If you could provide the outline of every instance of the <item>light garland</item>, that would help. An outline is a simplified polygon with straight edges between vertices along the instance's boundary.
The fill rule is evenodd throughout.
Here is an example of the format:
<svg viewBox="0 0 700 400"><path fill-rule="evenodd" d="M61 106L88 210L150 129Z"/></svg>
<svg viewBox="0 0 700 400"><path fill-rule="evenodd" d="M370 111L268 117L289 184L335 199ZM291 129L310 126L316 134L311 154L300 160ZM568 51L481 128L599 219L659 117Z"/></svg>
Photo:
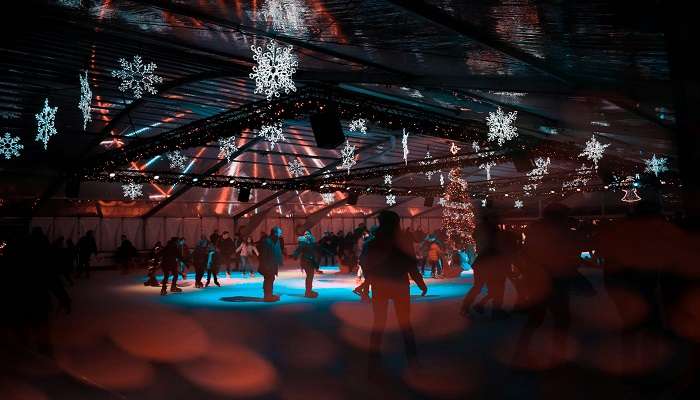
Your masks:
<svg viewBox="0 0 700 400"><path fill-rule="evenodd" d="M461 179L459 168L455 168L449 171L448 177L450 182L447 187L444 194L441 198L441 204L443 208L442 223L447 239L447 244L453 249L459 249L463 250L475 245L473 234L475 227L475 216L471 202L466 180Z"/></svg>
<svg viewBox="0 0 700 400"><path fill-rule="evenodd" d="M408 145L408 141L409 133L406 132L405 127L402 132L402 140L403 158L406 165L407 165L408 158L409 152Z"/></svg>
<svg viewBox="0 0 700 400"><path fill-rule="evenodd" d="M91 104L92 96L92 92L89 84L88 75L88 71L84 71L84 75L79 75L81 91L80 99L78 105L83 117L83 129L86 130L87 124L92 121L91 110L92 112Z"/></svg>

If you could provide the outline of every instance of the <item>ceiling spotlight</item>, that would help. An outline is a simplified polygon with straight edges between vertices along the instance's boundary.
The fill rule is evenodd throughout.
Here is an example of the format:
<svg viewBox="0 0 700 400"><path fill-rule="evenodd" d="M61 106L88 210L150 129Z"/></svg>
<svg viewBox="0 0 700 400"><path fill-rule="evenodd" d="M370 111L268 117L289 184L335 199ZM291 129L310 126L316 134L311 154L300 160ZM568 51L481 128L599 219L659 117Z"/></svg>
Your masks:
<svg viewBox="0 0 700 400"><path fill-rule="evenodd" d="M193 178L193 182L197 182L198 180L198 178Z"/></svg>
<svg viewBox="0 0 700 400"><path fill-rule="evenodd" d="M262 186L266 186L267 184L267 182L262 182Z"/></svg>
<svg viewBox="0 0 700 400"><path fill-rule="evenodd" d="M155 178L153 179L157 180L161 177L158 175L157 175L153 177Z"/></svg>
<svg viewBox="0 0 700 400"><path fill-rule="evenodd" d="M232 179L228 181L230 182L228 183L234 183L234 180Z"/></svg>
<svg viewBox="0 0 700 400"><path fill-rule="evenodd" d="M109 174L109 177L113 178L113 176L114 178L116 174L113 172Z"/></svg>

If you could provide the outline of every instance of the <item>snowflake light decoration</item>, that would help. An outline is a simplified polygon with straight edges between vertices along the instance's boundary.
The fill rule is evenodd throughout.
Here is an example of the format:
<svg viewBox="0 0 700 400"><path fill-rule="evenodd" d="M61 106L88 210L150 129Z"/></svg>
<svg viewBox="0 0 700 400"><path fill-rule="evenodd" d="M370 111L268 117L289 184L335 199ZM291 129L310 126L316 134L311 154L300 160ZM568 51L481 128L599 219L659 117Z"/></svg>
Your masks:
<svg viewBox="0 0 700 400"><path fill-rule="evenodd" d="M169 164L170 168L174 169L183 170L188 160L189 159L180 153L179 149L174 151L166 154L167 159L169 160Z"/></svg>
<svg viewBox="0 0 700 400"><path fill-rule="evenodd" d="M439 178L440 186L444 186L445 182L444 174L440 173Z"/></svg>
<svg viewBox="0 0 700 400"><path fill-rule="evenodd" d="M346 139L345 145L341 152L341 158L342 162L341 167L343 169L347 169L348 173L353 166L357 164L356 158L355 154L356 146L352 145Z"/></svg>
<svg viewBox="0 0 700 400"><path fill-rule="evenodd" d="M491 179L491 168L496 165L496 163L492 161L490 162L488 162L480 164L479 167L480 169L484 169L486 173L486 177L487 181L490 181Z"/></svg>
<svg viewBox="0 0 700 400"><path fill-rule="evenodd" d="M646 165L645 172L652 173L657 176L661 173L668 171L667 164L667 158L663 157L657 158L655 154L653 154L651 159L643 159Z"/></svg>
<svg viewBox="0 0 700 400"><path fill-rule="evenodd" d="M37 126L37 134L35 140L43 143L45 151L46 151L48 142L51 137L57 134L57 131L55 127L55 117L58 107L50 107L49 104L48 99L45 99L44 107L40 113L36 114Z"/></svg>
<svg viewBox="0 0 700 400"><path fill-rule="evenodd" d="M283 133L282 126L282 122L278 122L270 125L265 125L261 127L258 136L262 137L270 143L270 150L274 150L275 145L279 142L287 140Z"/></svg>
<svg viewBox="0 0 700 400"><path fill-rule="evenodd" d="M498 107L496 112L489 112L486 121L489 129L488 136L488 141L497 141L498 145L501 146L506 142L518 136L517 129L513 124L517 117L517 111L507 113L503 113L502 109Z"/></svg>
<svg viewBox="0 0 700 400"><path fill-rule="evenodd" d="M349 131L354 132L359 132L365 135L367 131L366 120L362 118L357 118L359 119L352 120L349 125Z"/></svg>
<svg viewBox="0 0 700 400"><path fill-rule="evenodd" d="M327 205L334 203L335 199L335 194L331 192L327 193L321 193L322 201Z"/></svg>
<svg viewBox="0 0 700 400"><path fill-rule="evenodd" d="M297 158L296 158L290 162L287 166L291 176L295 178L299 177L304 175L305 169L305 168L302 162Z"/></svg>
<svg viewBox="0 0 700 400"><path fill-rule="evenodd" d="M487 199L482 199L481 202L482 207L486 207L487 205Z"/></svg>
<svg viewBox="0 0 700 400"><path fill-rule="evenodd" d="M386 174L384 177L384 184L388 186L391 186L392 184L392 176L390 174Z"/></svg>
<svg viewBox="0 0 700 400"><path fill-rule="evenodd" d="M238 148L235 141L235 135L227 138L219 138L218 142L220 149L218 157L222 157L226 158L230 163L232 155L238 151Z"/></svg>
<svg viewBox="0 0 700 400"><path fill-rule="evenodd" d="M276 40L271 40L266 47L267 51L263 51L262 47L251 46L254 56L253 58L257 63L249 77L255 80L256 86L255 93L264 93L269 101L273 97L279 97L282 90L287 95L290 91L295 92L296 88L292 78L298 65L298 59L292 52L294 46L282 47L278 46Z"/></svg>
<svg viewBox="0 0 700 400"><path fill-rule="evenodd" d="M11 134L5 131L4 136L0 136L0 155L4 156L5 159L8 160L13 157L20 157L20 150L22 150L24 146L20 142L20 138L11 136Z"/></svg>
<svg viewBox="0 0 700 400"><path fill-rule="evenodd" d="M302 1L296 0L266 0L261 9L261 15L267 20L271 20L273 28L278 31L288 33L304 33L307 29L305 23L304 16L310 12Z"/></svg>
<svg viewBox="0 0 700 400"><path fill-rule="evenodd" d="M480 150L481 149L480 146L477 141L473 141L472 144L472 148L475 153L478 153Z"/></svg>
<svg viewBox="0 0 700 400"><path fill-rule="evenodd" d="M409 152L408 145L408 139L409 133L406 132L405 127L403 130L402 142L403 154L403 158L405 162L406 166Z"/></svg>
<svg viewBox="0 0 700 400"><path fill-rule="evenodd" d="M124 185L122 185L123 193L124 191L124 196L132 200L136 200L135 199L143 196L142 187L142 185L132 182L129 183Z"/></svg>
<svg viewBox="0 0 700 400"><path fill-rule="evenodd" d="M80 80L81 92L80 99L78 105L78 107L81 111L83 117L83 121L84 129L85 130L88 122L92 121L91 113L92 109L91 108L92 92L89 84L88 77L88 72L84 70L84 75L79 75Z"/></svg>
<svg viewBox="0 0 700 400"><path fill-rule="evenodd" d="M142 97L143 93L146 92L154 95L158 92L153 85L159 83L163 83L163 78L153 73L158 66L152 62L147 64L143 64L142 59L139 55L135 55L132 62L128 62L125 58L121 58L118 60L121 66L122 70L114 70L111 72L112 76L121 79L121 83L119 88L123 93L132 89L134 98L138 99Z"/></svg>
<svg viewBox="0 0 700 400"><path fill-rule="evenodd" d="M450 148L450 153L454 155L456 155L461 149L461 148L457 146L454 142L452 142Z"/></svg>
<svg viewBox="0 0 700 400"><path fill-rule="evenodd" d="M548 174L548 168L552 162L548 156L545 160L543 157L538 157L535 161L535 167L530 172L526 173L530 180L535 181L542 180L543 176Z"/></svg>
<svg viewBox="0 0 700 400"><path fill-rule="evenodd" d="M514 208L521 209L519 208L523 208L524 204L522 200L515 200L514 204Z"/></svg>
<svg viewBox="0 0 700 400"><path fill-rule="evenodd" d="M581 154L579 154L579 157L585 157L589 160L593 162L596 170L598 166L598 162L603 158L603 154L605 150L611 144L603 144L597 141L594 133L591 138L586 142L586 146Z"/></svg>
<svg viewBox="0 0 700 400"><path fill-rule="evenodd" d="M390 194L386 195L386 203L388 206L392 206L396 205L396 196L393 194Z"/></svg>

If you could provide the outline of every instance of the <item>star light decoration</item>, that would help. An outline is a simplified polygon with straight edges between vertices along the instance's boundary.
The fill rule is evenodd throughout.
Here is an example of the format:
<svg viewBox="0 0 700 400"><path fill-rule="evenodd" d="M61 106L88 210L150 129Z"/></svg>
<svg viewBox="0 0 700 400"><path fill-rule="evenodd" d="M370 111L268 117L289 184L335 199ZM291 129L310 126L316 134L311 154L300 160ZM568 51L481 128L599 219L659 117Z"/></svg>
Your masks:
<svg viewBox="0 0 700 400"><path fill-rule="evenodd" d="M506 142L518 136L517 129L513 124L517 117L517 111L507 113L503 113L502 109L499 106L494 114L494 112L489 112L486 121L489 129L488 134L488 140L497 142L500 147Z"/></svg>
<svg viewBox="0 0 700 400"><path fill-rule="evenodd" d="M235 141L235 135L227 138L220 138L218 141L220 149L218 157L224 157L230 163L232 155L238 151L238 148Z"/></svg>
<svg viewBox="0 0 700 400"><path fill-rule="evenodd" d="M35 115L37 122L37 133L35 140L43 143L44 148L46 151L48 142L52 136L56 135L57 131L55 127L55 117L58 107L49 107L48 97L45 101L44 106L41 112Z"/></svg>
<svg viewBox="0 0 700 400"><path fill-rule="evenodd" d="M524 206L524 202L521 200L515 200L514 204L514 208L519 209L523 208Z"/></svg>
<svg viewBox="0 0 700 400"><path fill-rule="evenodd" d="M112 76L118 78L122 81L119 88L123 93L132 89L134 98L139 99L146 92L154 95L158 93L153 84L158 84L163 82L163 78L153 73L158 66L152 62L147 64L143 64L142 59L139 55L135 55L132 62L129 62L123 58L118 59L122 69L118 70L113 70L111 73Z"/></svg>
<svg viewBox="0 0 700 400"><path fill-rule="evenodd" d="M274 97L279 97L282 90L286 94L297 91L292 77L295 72L298 65L298 59L292 52L293 46L282 47L278 46L276 40L272 40L266 45L267 52L260 47L250 46L254 54L253 58L257 63L249 77L255 80L256 86L255 93L264 93L269 101Z"/></svg>
<svg viewBox="0 0 700 400"><path fill-rule="evenodd" d="M270 150L272 151L277 143L283 141L287 141L287 140L283 133L282 126L282 121L269 125L265 125L261 127L258 136L262 137L270 143Z"/></svg>
<svg viewBox="0 0 700 400"><path fill-rule="evenodd" d="M124 196L132 200L143 196L142 185L132 182L122 185Z"/></svg>
<svg viewBox="0 0 700 400"><path fill-rule="evenodd" d="M357 118L359 119L352 120L349 125L349 131L354 132L360 132L358 133L366 134L367 131L366 120L362 118Z"/></svg>
<svg viewBox="0 0 700 400"><path fill-rule="evenodd" d="M355 152L357 146L351 145L346 139L345 145L341 151L341 158L342 162L340 168L347 169L349 175L350 170L353 166L357 164Z"/></svg>
<svg viewBox="0 0 700 400"><path fill-rule="evenodd" d="M287 167L289 172L292 177L297 178L304 175L305 169L305 168L302 162L297 158L296 158L290 162Z"/></svg>
<svg viewBox="0 0 700 400"><path fill-rule="evenodd" d="M84 75L79 75L81 91L80 99L78 105L83 117L83 129L86 130L87 124L92 121L91 112L92 111L91 107L92 93L91 89L89 85L88 75L88 71L84 71Z"/></svg>
<svg viewBox="0 0 700 400"><path fill-rule="evenodd" d="M20 138L11 136L11 134L5 131L4 136L0 136L0 155L4 156L5 159L8 160L13 157L20 157L20 150L22 150L24 146L20 142Z"/></svg>
<svg viewBox="0 0 700 400"><path fill-rule="evenodd" d="M386 203L388 206L392 206L396 205L396 196L393 194L390 194L386 195Z"/></svg>
<svg viewBox="0 0 700 400"><path fill-rule="evenodd" d="M603 154L605 150L611 144L603 144L597 141L594 133L591 138L586 142L586 145L582 153L579 154L579 157L585 157L589 160L593 162L596 169L598 168L598 162L603 158Z"/></svg>
<svg viewBox="0 0 700 400"><path fill-rule="evenodd" d="M668 171L667 162L667 158L663 157L657 158L654 153L650 159L644 159L645 165L646 165L645 172L652 173L657 176L661 173Z"/></svg>
<svg viewBox="0 0 700 400"><path fill-rule="evenodd" d="M267 0L262 6L260 12L264 19L271 20L273 28L278 31L289 33L302 33L306 32L307 28L305 24L304 16L310 12L303 1L295 0Z"/></svg>
<svg viewBox="0 0 700 400"><path fill-rule="evenodd" d="M166 154L167 159L169 160L169 164L170 168L174 169L183 170L188 160L188 158L181 154L180 150L176 150Z"/></svg>
<svg viewBox="0 0 700 400"><path fill-rule="evenodd" d="M402 142L403 154L403 158L405 162L405 165L407 165L407 161L409 152L408 145L408 139L409 133L407 133L404 127L403 131Z"/></svg>
<svg viewBox="0 0 700 400"><path fill-rule="evenodd" d="M452 142L450 148L450 153L454 155L456 155L461 149L461 148L457 146L454 142Z"/></svg>
<svg viewBox="0 0 700 400"><path fill-rule="evenodd" d="M331 205L335 200L335 194L332 192L328 192L330 193L321 193L322 201L327 205Z"/></svg>

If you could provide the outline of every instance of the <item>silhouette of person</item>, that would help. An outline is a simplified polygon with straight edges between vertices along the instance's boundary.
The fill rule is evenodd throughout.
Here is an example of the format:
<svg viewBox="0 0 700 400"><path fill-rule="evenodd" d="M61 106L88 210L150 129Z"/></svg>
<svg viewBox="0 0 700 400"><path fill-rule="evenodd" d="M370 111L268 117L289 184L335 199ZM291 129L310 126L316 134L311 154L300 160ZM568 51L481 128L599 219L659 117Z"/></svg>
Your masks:
<svg viewBox="0 0 700 400"><path fill-rule="evenodd" d="M210 242L208 248L207 259L206 263L207 273L207 281L205 286L209 286L213 275L214 284L217 286L221 286L218 280L219 268L219 253L217 247L214 243Z"/></svg>
<svg viewBox="0 0 700 400"><path fill-rule="evenodd" d="M204 288L202 281L207 265L209 249L210 244L205 235L201 235L200 241L197 244L194 250L192 255L195 272L195 288Z"/></svg>
<svg viewBox="0 0 700 400"><path fill-rule="evenodd" d="M167 295L167 287L169 276L172 274L171 292L182 292L182 289L177 287L179 261L178 252L179 254L178 237L173 237L168 242L162 252L162 258L161 267L163 271L163 277L161 295Z"/></svg>
<svg viewBox="0 0 700 400"><path fill-rule="evenodd" d="M310 298L314 298L318 297L318 293L312 290L313 284L313 280L315 272L318 267L318 245L312 233L307 229L304 234L298 238L298 246L293 255L294 258L300 258L301 269L306 273L305 286L305 297Z"/></svg>
<svg viewBox="0 0 700 400"><path fill-rule="evenodd" d="M158 282L156 278L156 274L157 270L161 268L162 257L162 253L163 247L160 241L157 241L153 248L149 257L148 264L147 273L148 279L144 282L144 286L151 286L156 287L161 286Z"/></svg>
<svg viewBox="0 0 700 400"><path fill-rule="evenodd" d="M393 301L394 308L403 338L407 357L410 362L415 362L417 355L417 350L414 333L410 321L410 288L409 275L420 288L424 297L427 292L427 288L418 269L411 239L404 236L400 229L400 220L397 213L390 211L382 211L378 217L379 226L375 234L367 243L367 250L365 274L371 285L372 305L374 317L370 341L370 374L378 367L381 360L381 346L387 318L389 300Z"/></svg>
<svg viewBox="0 0 700 400"><path fill-rule="evenodd" d="M276 226L271 229L270 235L263 239L260 248L260 260L259 271L264 278L263 287L265 301L270 302L278 301L280 297L273 294L273 287L275 278L279 271L279 267L283 265L283 257L281 237L283 233L280 227Z"/></svg>
<svg viewBox="0 0 700 400"><path fill-rule="evenodd" d="M90 276L90 257L97 254L97 247L93 231L89 229L84 236L80 238L77 244L78 252L78 259L77 276L79 277L84 274L88 279Z"/></svg>
<svg viewBox="0 0 700 400"><path fill-rule="evenodd" d="M132 244L125 235L121 235L121 242L120 246L116 250L115 258L118 263L121 267L122 274L127 274L131 263L137 252L136 248Z"/></svg>

